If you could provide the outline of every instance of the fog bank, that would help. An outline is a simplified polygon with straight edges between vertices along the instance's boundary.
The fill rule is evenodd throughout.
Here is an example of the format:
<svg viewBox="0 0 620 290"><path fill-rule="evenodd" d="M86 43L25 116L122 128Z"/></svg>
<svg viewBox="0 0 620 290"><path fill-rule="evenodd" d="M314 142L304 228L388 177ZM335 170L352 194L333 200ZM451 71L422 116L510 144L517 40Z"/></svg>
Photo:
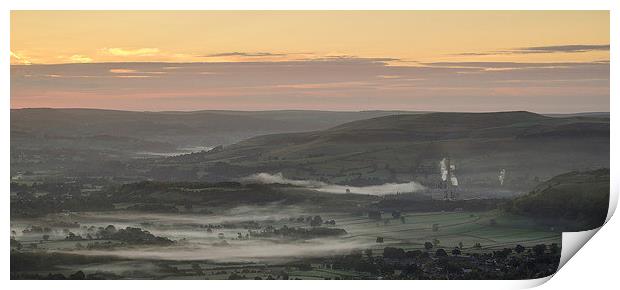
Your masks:
<svg viewBox="0 0 620 290"><path fill-rule="evenodd" d="M324 182L312 180L296 180L285 178L282 173L273 174L265 173L259 173L248 176L242 179L243 181L260 183L265 184L288 184L303 187L322 192L334 193L341 194L349 192L349 193L373 195L385 195L409 192L417 192L426 188L422 185L413 181L406 183L387 183L380 185L364 186L360 187L344 185L329 184Z"/></svg>

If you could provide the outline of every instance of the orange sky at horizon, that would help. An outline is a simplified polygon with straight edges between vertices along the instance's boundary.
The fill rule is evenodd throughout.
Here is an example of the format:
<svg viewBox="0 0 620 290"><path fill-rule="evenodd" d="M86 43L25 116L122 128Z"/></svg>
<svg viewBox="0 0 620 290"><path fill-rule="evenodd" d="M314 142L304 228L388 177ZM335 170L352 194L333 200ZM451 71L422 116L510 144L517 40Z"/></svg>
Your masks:
<svg viewBox="0 0 620 290"><path fill-rule="evenodd" d="M521 110L551 112L609 111L609 62L610 20L608 11L11 11L11 108L44 107L80 107L137 110L191 110L214 109L251 110L287 109L344 110L389 110L470 111Z"/></svg>
<svg viewBox="0 0 620 290"><path fill-rule="evenodd" d="M396 58L408 61L532 61L536 62L608 60L608 51L598 51L515 54L472 55L476 53L486 53L532 47L567 45L609 45L609 13L605 11L12 11L11 16L11 64L35 63L40 64L107 62L206 62L229 61L275 61L318 58L341 55L372 58Z"/></svg>

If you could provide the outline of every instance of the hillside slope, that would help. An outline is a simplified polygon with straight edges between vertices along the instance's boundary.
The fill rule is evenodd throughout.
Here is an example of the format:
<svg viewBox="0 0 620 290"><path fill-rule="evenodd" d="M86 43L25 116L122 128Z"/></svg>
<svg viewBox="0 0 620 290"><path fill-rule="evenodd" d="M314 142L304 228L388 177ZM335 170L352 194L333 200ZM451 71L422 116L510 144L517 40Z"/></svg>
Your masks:
<svg viewBox="0 0 620 290"><path fill-rule="evenodd" d="M229 144L258 135L274 133L308 131L324 129L355 120L402 113L398 111L328 112L330 111L235 111L143 112L91 109L59 109L38 108L34 109L11 109L11 131L16 137L49 135L53 136L77 137L103 135L138 138L151 141L172 143L181 146L212 146Z"/></svg>
<svg viewBox="0 0 620 290"><path fill-rule="evenodd" d="M215 152L186 155L167 159L157 165L170 169L190 170L194 167L204 167L206 172L201 178L217 180L238 177L257 172L283 172L286 177L297 179L311 179L350 185L364 185L415 180L433 188L440 180L439 161L449 156L456 167L456 173L462 188L527 189L532 187L540 181L561 173L574 170L609 167L609 120L602 118L575 117L569 118L553 118L527 112L501 112L496 113L434 113L415 115L393 115L351 122L322 131L258 136L226 147ZM497 175L502 168L506 170L505 182L501 187Z"/></svg>
<svg viewBox="0 0 620 290"><path fill-rule="evenodd" d="M11 171L13 175L28 171L39 171L51 174L58 171L69 171L70 175L82 174L95 175L118 171L118 165L108 169L105 164L111 162L115 164L135 158L163 156L199 151L220 145L227 145L252 137L265 134L319 130L355 120L404 113L399 111L372 111L350 112L312 111L204 111L180 112L142 112L90 109L63 109L33 108L33 109L11 109ZM127 172L117 174L133 174Z"/></svg>
<svg viewBox="0 0 620 290"><path fill-rule="evenodd" d="M542 183L529 193L513 200L507 207L508 211L518 214L547 219L554 220L556 224L565 226L569 231L580 231L593 229L603 225L608 211L610 190L609 168L590 171L578 171L562 174Z"/></svg>

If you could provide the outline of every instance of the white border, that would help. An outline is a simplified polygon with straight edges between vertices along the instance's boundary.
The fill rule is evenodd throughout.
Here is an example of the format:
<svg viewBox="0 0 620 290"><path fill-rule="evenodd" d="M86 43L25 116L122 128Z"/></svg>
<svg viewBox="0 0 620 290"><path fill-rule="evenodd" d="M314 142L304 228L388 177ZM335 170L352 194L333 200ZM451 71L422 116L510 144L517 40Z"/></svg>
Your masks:
<svg viewBox="0 0 620 290"><path fill-rule="evenodd" d="M88 9L111 10L246 10L409 10L542 10L611 10L614 1L594 0L585 1L581 0L546 1L528 0L516 1L512 0L496 1L472 0L468 1L456 0L430 0L412 1L386 0L379 1L371 0L342 0L338 1L320 0L311 1L307 0L290 1L286 0L264 0L260 1L246 0L208 1L199 2L194 0L176 0L172 1L152 0L140 0L128 1L124 0L90 1L64 0L51 1L39 0L20 0L5 4L9 9L18 10L22 9L29 10L73 10Z"/></svg>
<svg viewBox="0 0 620 290"><path fill-rule="evenodd" d="M611 148L619 148L620 133L615 122L619 104L616 98L618 78L616 57L619 45L617 36L620 25L618 18L620 1L584 0L542 1L538 0L510 0L495 1L473 0L468 1L454 0L412 1L405 3L401 0L342 0L338 1L316 0L279 1L275 0L233 0L198 3L194 0L161 1L157 0L109 0L100 2L71 0L23 0L19 1L0 1L0 53L2 102L3 108L0 128L4 137L2 144L3 152L0 157L2 172L5 177L9 176L10 167L9 160L10 144L8 138L10 130L9 110L10 106L9 58L10 40L10 10L228 10L293 10L297 9L316 10L611 10L611 109L612 113L611 134ZM620 231L620 223L617 218L610 220L590 242L575 256L574 261L566 264L543 288L550 289L567 289L591 287L597 285L615 285L616 265L620 259L616 237ZM410 287L441 289L465 288L480 289L498 289L532 287L542 284L549 279L541 279L526 281L341 281L337 282L307 281L293 285L299 290L312 289L319 287L337 288L350 287L357 289L390 289ZM231 287L283 289L290 287L294 282L210 281L206 284L199 281L103 281L96 283L78 284L92 289L107 289L111 287L132 288L142 286L152 289L173 289L179 287L198 287L231 288ZM8 239L2 239L2 247L8 251L0 251L3 263L0 270L6 289L73 287L78 285L70 282L40 281L8 281L10 270L9 264ZM4 202L0 203L3 219L2 228L5 233L9 233L9 182L4 182L2 187L5 195ZM620 185L617 171L613 165L611 169L612 185L612 201L617 201ZM618 164L618 154L611 150L611 164ZM563 243L571 242L564 239Z"/></svg>

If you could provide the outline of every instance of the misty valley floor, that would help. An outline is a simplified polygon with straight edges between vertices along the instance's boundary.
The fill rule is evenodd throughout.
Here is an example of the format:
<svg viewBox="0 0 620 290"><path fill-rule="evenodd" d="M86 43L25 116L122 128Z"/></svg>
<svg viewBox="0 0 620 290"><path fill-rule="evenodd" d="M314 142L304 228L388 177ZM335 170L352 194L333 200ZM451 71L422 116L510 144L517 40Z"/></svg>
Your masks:
<svg viewBox="0 0 620 290"><path fill-rule="evenodd" d="M561 244L561 232L542 227L532 227L532 221L527 218L501 214L496 210L480 212L457 211L393 214L388 212L372 217L358 213L314 212L299 206L270 205L240 207L204 214L197 208L183 213L150 213L122 210L106 212L83 212L52 214L40 218L12 219L11 228L16 242L12 247L12 278L37 278L53 279L52 273L68 277L80 271L92 279L241 279L283 279L357 279L402 278L403 269L397 265L418 265L420 273L412 274L406 278L451 278L431 269L443 259L456 259L455 263L467 263L489 268L487 255L499 268L501 263L494 254L521 244L530 251L536 245ZM175 242L168 245L140 244L96 237L98 228L104 228L110 225L118 229L133 227L148 231L155 236L167 238ZM283 227L309 229L315 228L342 229L347 233L305 233L280 231ZM367 265L369 260L381 264L380 268L390 264L391 272L378 272ZM386 248L402 249L404 261L386 255ZM348 266L340 266L340 259L356 259L357 255L363 256L358 262L348 262ZM447 258L437 257L440 248L449 254ZM474 270L464 267L465 273L459 272L460 278ZM320 216L322 223L311 225L316 216ZM362 260L368 269L355 268ZM47 263L32 263L37 259L47 259ZM460 250L459 256L451 253L456 247ZM425 248L425 243L432 243L432 249ZM550 261L550 269L554 269L554 261Z"/></svg>

